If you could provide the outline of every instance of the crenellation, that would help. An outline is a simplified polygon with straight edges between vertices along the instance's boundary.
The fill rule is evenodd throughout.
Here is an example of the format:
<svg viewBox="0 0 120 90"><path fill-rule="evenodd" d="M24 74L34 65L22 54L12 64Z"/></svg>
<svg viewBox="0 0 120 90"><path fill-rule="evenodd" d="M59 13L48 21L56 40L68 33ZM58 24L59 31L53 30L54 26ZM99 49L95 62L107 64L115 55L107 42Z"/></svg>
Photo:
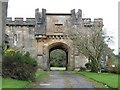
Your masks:
<svg viewBox="0 0 120 90"><path fill-rule="evenodd" d="M96 18L95 17L94 22L103 22L103 19L101 18Z"/></svg>
<svg viewBox="0 0 120 90"><path fill-rule="evenodd" d="M6 23L7 26L35 26L35 18L26 18L26 21L24 21L24 18L20 17L13 18L15 19L13 21L11 17L8 17Z"/></svg>
<svg viewBox="0 0 120 90"><path fill-rule="evenodd" d="M91 18L82 18L83 22L91 22Z"/></svg>
<svg viewBox="0 0 120 90"><path fill-rule="evenodd" d="M12 21L12 17L7 17L7 21Z"/></svg>
<svg viewBox="0 0 120 90"><path fill-rule="evenodd" d="M91 18L82 18L82 20L85 28L86 27L91 27L95 25L102 26L103 24L103 19L101 18L94 18L94 21L91 21Z"/></svg>
<svg viewBox="0 0 120 90"><path fill-rule="evenodd" d="M85 28L86 27L92 27L93 25L93 21L92 23L91 18L82 18L82 20Z"/></svg>
<svg viewBox="0 0 120 90"><path fill-rule="evenodd" d="M35 18L26 18L26 22L35 22Z"/></svg>
<svg viewBox="0 0 120 90"><path fill-rule="evenodd" d="M15 22L23 22L23 18L21 17L16 17L14 18Z"/></svg>
<svg viewBox="0 0 120 90"><path fill-rule="evenodd" d="M94 20L94 24L95 24L99 27L103 26L103 19L101 18L95 18Z"/></svg>

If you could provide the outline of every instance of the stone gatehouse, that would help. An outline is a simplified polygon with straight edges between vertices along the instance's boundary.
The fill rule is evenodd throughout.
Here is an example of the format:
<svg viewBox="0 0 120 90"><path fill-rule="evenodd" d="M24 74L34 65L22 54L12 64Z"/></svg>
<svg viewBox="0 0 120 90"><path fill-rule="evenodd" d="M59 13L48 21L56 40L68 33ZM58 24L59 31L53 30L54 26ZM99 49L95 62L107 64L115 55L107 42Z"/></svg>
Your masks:
<svg viewBox="0 0 120 90"><path fill-rule="evenodd" d="M94 21L91 21L91 18L82 18L82 10L80 9L79 8L77 13L76 13L74 8L70 13L48 13L47 14L46 9L42 9L42 12L39 12L39 9L36 9L35 12L35 18L26 18L25 22L23 19L24 18L14 18L14 20L11 19L13 18L8 17L6 23L6 33L9 37L9 46L12 48L16 48L20 50L27 51L29 51L37 60L41 69L41 67L45 70L49 70L50 68L50 62L49 58L50 56L50 52L56 49L61 49L65 51L67 56L66 67L67 70L73 70L80 67L84 67L84 64L89 60L81 54L78 53L77 50L72 43L71 39L69 37L67 23L70 19L71 26L72 24L73 26L79 23L81 23L84 27L80 30L84 30L83 31L88 29L94 25L97 25L99 30L100 28L101 30L100 26L103 26L102 23L103 22L101 18L94 19Z"/></svg>

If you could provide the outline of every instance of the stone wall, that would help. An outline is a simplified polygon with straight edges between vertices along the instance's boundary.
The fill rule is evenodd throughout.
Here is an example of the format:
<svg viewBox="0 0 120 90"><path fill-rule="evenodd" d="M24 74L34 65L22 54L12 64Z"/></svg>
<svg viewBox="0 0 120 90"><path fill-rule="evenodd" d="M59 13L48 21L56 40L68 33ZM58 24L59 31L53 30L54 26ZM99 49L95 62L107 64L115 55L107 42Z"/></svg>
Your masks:
<svg viewBox="0 0 120 90"><path fill-rule="evenodd" d="M36 40L34 36L34 26L29 25L31 26L29 26L25 25L27 26L19 25L12 25L8 26L7 24L6 29L6 33L9 37L9 42L10 48L13 48L25 51L29 51L32 55L36 57L37 44Z"/></svg>
<svg viewBox="0 0 120 90"><path fill-rule="evenodd" d="M7 15L7 12L8 0L0 0L0 76L2 75L2 57L1 52L3 48L2 47L5 41L4 42L5 30L5 23ZM0 89L2 89L2 78L0 77L1 81L0 79L0 86L1 88Z"/></svg>

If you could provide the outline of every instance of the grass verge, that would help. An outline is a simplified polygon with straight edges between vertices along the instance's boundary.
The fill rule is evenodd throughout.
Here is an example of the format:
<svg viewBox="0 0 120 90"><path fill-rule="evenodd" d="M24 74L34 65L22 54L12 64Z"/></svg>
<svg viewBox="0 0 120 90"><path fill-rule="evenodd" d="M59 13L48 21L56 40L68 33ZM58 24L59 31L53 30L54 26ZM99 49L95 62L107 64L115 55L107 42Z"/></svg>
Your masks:
<svg viewBox="0 0 120 90"><path fill-rule="evenodd" d="M43 71L39 71L41 72L36 72L35 75L36 78L39 78L45 75L47 73Z"/></svg>
<svg viewBox="0 0 120 90"><path fill-rule="evenodd" d="M2 78L2 88L23 88L27 86L30 82L28 81L17 80L9 78Z"/></svg>
<svg viewBox="0 0 120 90"><path fill-rule="evenodd" d="M82 75L88 78L96 81L103 84L103 85L107 86L111 88L118 88L118 75L117 74L105 73L101 73L87 72L73 72L71 73L78 74Z"/></svg>
<svg viewBox="0 0 120 90"><path fill-rule="evenodd" d="M2 81L2 86L0 88L24 88L28 86L28 85L32 83L32 82L29 81L17 80L9 78L1 78L3 79L0 78ZM43 76L47 73L45 72L36 72L35 74L36 80L38 78L42 78L42 76Z"/></svg>

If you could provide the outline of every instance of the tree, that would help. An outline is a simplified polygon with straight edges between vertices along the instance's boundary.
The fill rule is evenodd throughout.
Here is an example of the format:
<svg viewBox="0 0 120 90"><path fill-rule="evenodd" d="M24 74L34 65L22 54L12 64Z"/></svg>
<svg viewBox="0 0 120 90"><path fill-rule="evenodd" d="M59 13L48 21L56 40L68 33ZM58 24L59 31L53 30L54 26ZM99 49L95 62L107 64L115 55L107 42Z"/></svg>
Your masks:
<svg viewBox="0 0 120 90"><path fill-rule="evenodd" d="M101 58L104 54L108 55L111 54L110 48L109 50L107 43L106 45L104 38L105 39L102 29L102 27L101 25L98 29L98 26L94 24L93 26L88 27L84 27L83 24L79 23L75 25L71 25L71 23L69 23L67 24L69 35L70 37L73 42L73 46L74 44L76 48L77 48L78 52L82 54L88 58L89 58L89 61L90 59L92 65L91 66L91 70L95 72L101 72Z"/></svg>
<svg viewBox="0 0 120 90"><path fill-rule="evenodd" d="M65 51L58 49L54 50L50 53L50 66L53 67L65 67L66 65L66 55Z"/></svg>

